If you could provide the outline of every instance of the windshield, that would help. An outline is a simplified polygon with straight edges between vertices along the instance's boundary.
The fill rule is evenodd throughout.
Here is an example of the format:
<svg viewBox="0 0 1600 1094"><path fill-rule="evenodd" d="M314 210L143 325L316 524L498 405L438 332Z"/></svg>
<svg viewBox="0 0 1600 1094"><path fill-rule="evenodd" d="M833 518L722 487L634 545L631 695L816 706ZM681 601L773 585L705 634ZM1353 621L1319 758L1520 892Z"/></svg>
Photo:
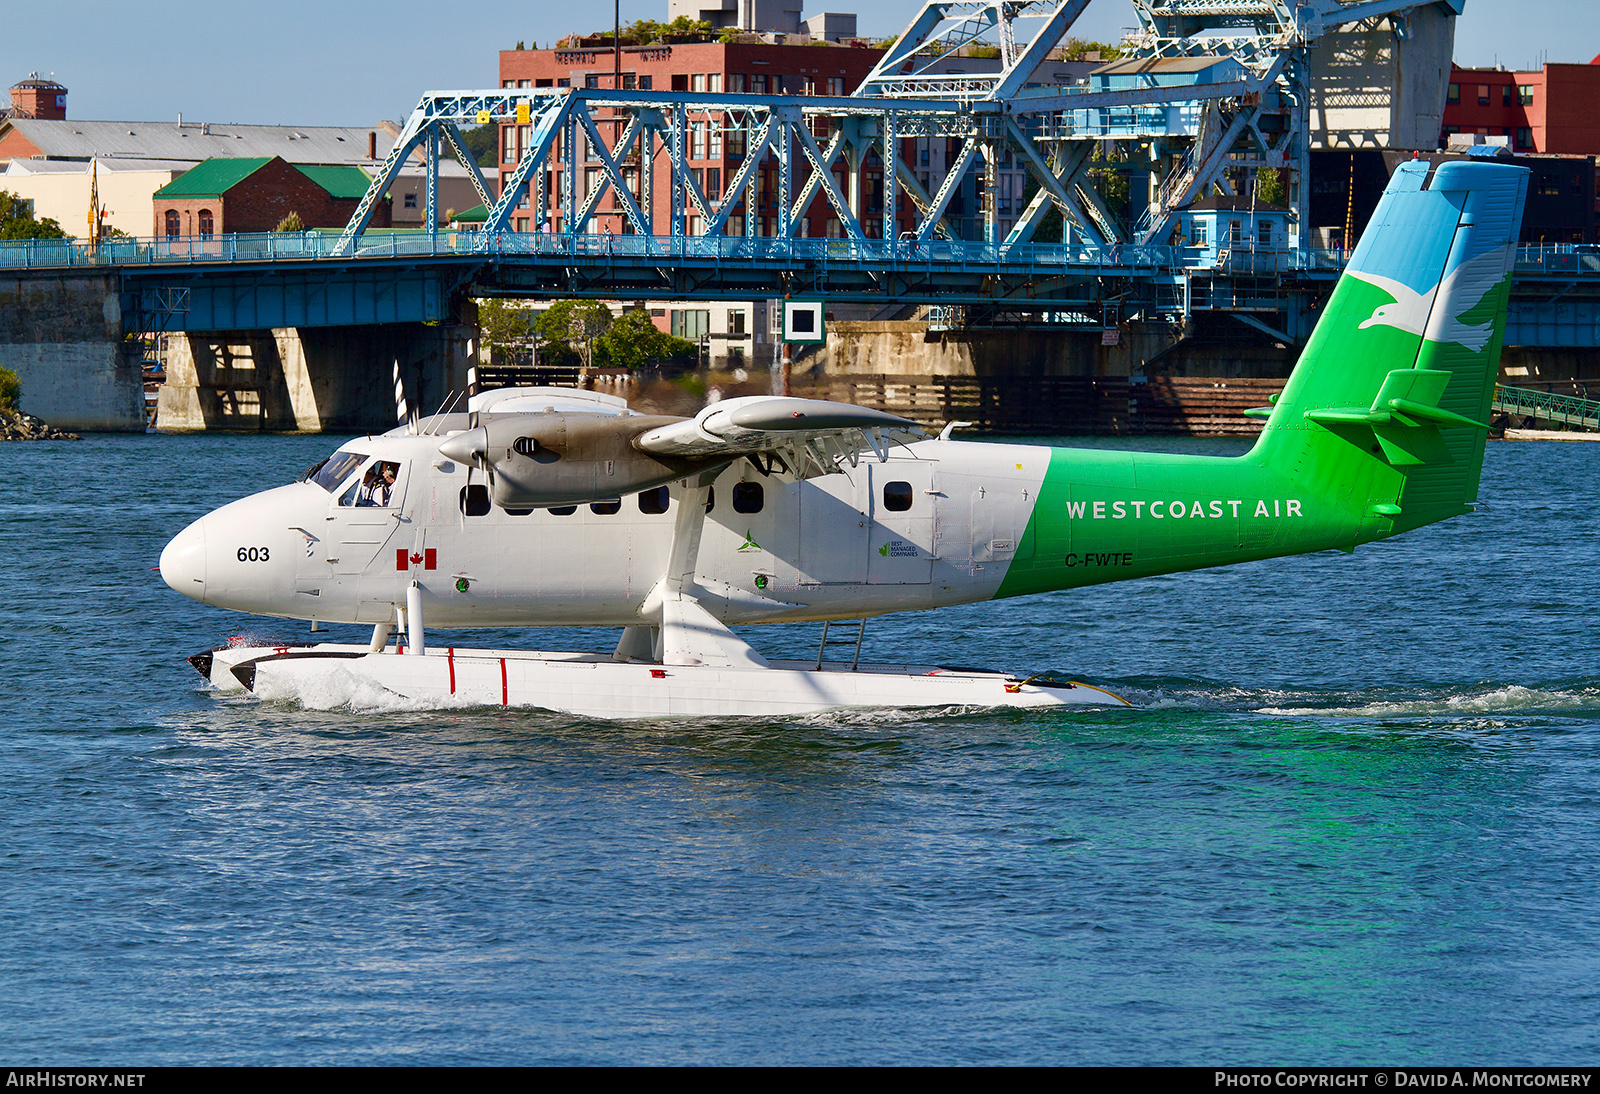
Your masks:
<svg viewBox="0 0 1600 1094"><path fill-rule="evenodd" d="M365 454L340 450L335 453L321 465L308 479L330 493L369 457Z"/></svg>

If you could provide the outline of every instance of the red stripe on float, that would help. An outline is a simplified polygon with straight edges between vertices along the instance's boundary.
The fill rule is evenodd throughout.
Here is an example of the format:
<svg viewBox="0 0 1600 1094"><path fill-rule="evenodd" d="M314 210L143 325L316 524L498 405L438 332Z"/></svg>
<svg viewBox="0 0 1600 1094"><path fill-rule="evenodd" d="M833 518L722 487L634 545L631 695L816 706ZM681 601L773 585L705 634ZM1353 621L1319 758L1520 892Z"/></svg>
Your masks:
<svg viewBox="0 0 1600 1094"><path fill-rule="evenodd" d="M502 675L502 705L508 705L508 690L506 660L502 657L500 664Z"/></svg>
<svg viewBox="0 0 1600 1094"><path fill-rule="evenodd" d="M453 657L454 652L452 647L447 650L448 658L449 673L450 685L450 693L453 695L456 691L456 680Z"/></svg>

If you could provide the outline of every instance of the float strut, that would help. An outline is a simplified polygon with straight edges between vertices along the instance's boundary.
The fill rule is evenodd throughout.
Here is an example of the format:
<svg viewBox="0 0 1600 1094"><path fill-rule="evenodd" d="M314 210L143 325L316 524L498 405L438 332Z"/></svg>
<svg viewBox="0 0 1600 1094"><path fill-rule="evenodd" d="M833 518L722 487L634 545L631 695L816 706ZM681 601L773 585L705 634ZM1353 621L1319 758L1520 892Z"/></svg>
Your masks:
<svg viewBox="0 0 1600 1094"><path fill-rule="evenodd" d="M421 655L425 653L424 640L424 624L421 600L421 591L419 583L413 579L407 590L407 616L409 652L414 655Z"/></svg>
<svg viewBox="0 0 1600 1094"><path fill-rule="evenodd" d="M374 625L370 646L370 652L375 653L383 652L393 631L393 624L387 622Z"/></svg>

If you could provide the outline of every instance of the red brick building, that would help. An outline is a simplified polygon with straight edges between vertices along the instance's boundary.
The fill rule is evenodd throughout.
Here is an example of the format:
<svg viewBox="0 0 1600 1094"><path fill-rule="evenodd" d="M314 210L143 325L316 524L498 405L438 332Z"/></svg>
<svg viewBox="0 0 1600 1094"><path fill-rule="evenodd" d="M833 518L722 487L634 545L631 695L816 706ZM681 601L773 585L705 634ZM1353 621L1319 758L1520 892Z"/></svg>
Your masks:
<svg viewBox="0 0 1600 1094"><path fill-rule="evenodd" d="M850 95L882 55L881 49L834 45L780 45L746 42L622 46L620 86L625 90L812 96ZM572 49L506 51L499 54L501 88L593 87L610 89L617 84L615 54L607 45ZM722 114L689 113L688 165L709 202L729 200L723 189L744 161L747 135L726 127ZM745 235L745 216L754 216L756 235L777 235L777 165L775 159L757 173L757 209L746 211L742 194L730 196L738 205L724 229L731 235ZM527 194L510 222L513 230L563 230L558 172L565 163L566 151L557 145L544 181L545 209L535 211ZM881 235L883 211L883 164L872 154L863 168L859 215L866 235ZM670 231L670 158L658 148L653 158L650 218L656 234ZM500 126L499 177L502 189L529 143L532 126L511 123ZM841 235L841 225L820 195L807 210L800 232L817 237ZM613 195L606 195L586 231L628 233L633 230ZM604 178L598 160L580 148L579 200ZM641 197L637 153L621 165L637 200ZM619 124L601 114L599 131L613 141ZM903 198L897 216L904 228L912 225L911 207ZM688 233L700 234L699 218L689 218Z"/></svg>
<svg viewBox="0 0 1600 1094"><path fill-rule="evenodd" d="M8 110L0 112L0 116L46 120L63 120L66 116L66 100L68 88L52 80L39 78L37 73L32 73L29 77L10 87L10 105Z"/></svg>
<svg viewBox="0 0 1600 1094"><path fill-rule="evenodd" d="M208 159L153 194L153 235L170 238L193 236L205 238L224 233L271 232L288 213L297 213L305 227L343 228L372 181L363 169L347 166L307 166L290 164L278 157L232 159ZM380 201L373 212L372 227L390 227L389 203Z"/></svg>
<svg viewBox="0 0 1600 1094"><path fill-rule="evenodd" d="M1512 151L1588 155L1600 154L1600 56L1589 64L1546 64L1538 71L1512 71L1453 67L1443 119L1443 134L1474 133L1487 137L1506 136Z"/></svg>

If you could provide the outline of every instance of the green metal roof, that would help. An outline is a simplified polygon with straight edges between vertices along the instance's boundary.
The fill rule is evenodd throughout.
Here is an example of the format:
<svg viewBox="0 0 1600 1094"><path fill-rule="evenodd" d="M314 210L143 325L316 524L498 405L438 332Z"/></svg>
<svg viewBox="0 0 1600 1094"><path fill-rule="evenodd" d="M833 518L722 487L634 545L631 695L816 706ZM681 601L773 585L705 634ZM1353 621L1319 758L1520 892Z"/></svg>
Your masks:
<svg viewBox="0 0 1600 1094"><path fill-rule="evenodd" d="M373 180L363 169L353 166L320 166L295 164L296 168L319 185L336 199L358 200L365 195Z"/></svg>
<svg viewBox="0 0 1600 1094"><path fill-rule="evenodd" d="M220 196L269 162L273 157L254 158L213 158L201 162L170 183L155 192L154 198L213 197Z"/></svg>
<svg viewBox="0 0 1600 1094"><path fill-rule="evenodd" d="M487 222L488 210L482 203L462 212L454 214L453 221L462 223Z"/></svg>
<svg viewBox="0 0 1600 1094"><path fill-rule="evenodd" d="M155 193L155 197L170 198L219 197L277 157L253 158L214 158L203 161ZM366 194L372 179L362 168L351 166L317 166L291 164L334 198L356 200Z"/></svg>

